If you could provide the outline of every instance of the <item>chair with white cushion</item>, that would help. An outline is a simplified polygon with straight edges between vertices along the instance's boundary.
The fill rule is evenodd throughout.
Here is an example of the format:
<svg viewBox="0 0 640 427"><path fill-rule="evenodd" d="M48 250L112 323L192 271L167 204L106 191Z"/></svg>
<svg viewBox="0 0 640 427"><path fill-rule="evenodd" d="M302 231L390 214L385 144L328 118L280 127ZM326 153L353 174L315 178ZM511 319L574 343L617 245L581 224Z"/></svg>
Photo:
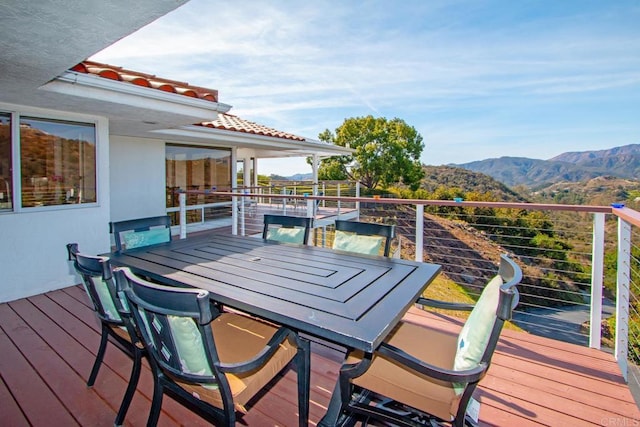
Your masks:
<svg viewBox="0 0 640 427"><path fill-rule="evenodd" d="M149 217L113 222L110 223L110 229L113 234L116 248L116 252L125 252L132 249L168 242L171 240L171 222L168 214L163 216Z"/></svg>
<svg viewBox="0 0 640 427"><path fill-rule="evenodd" d="M335 222L335 233L333 245L333 249L343 250L353 252L372 255L378 255L382 249L383 256L389 256L391 241L395 235L395 225L390 225L364 222L337 220Z"/></svg>
<svg viewBox="0 0 640 427"><path fill-rule="evenodd" d="M340 371L340 389L342 400L340 426L350 425L357 420L365 422L370 419L374 419L400 426L439 425L443 423L458 427L464 426L467 407L479 381L486 375L504 323L511 318L512 311L518 303L519 295L516 285L522 280L522 271L509 257L502 255L498 274L487 284L475 305L459 304L421 298L416 302L429 306L448 309L472 310L460 333L456 335L402 320L372 355L355 351L348 354Z"/></svg>
<svg viewBox="0 0 640 427"><path fill-rule="evenodd" d="M263 239L272 240L286 243L307 244L310 230L313 225L313 218L281 215L273 215L265 214L264 218Z"/></svg>

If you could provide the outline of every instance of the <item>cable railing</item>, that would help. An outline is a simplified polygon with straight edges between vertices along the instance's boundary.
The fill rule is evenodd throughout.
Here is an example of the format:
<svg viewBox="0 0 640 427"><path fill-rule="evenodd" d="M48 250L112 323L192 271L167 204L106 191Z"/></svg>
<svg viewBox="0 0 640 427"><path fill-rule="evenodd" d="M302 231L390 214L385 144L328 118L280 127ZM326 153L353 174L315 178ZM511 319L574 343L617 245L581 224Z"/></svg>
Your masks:
<svg viewBox="0 0 640 427"><path fill-rule="evenodd" d="M318 190L300 185L285 187L270 186L260 189L242 189L217 194L231 199L231 233L261 236L263 214L272 213L314 217L316 226L310 244L331 247L334 233L333 221L338 218L394 224L398 233L390 251L397 257L442 264L442 275L426 290L468 302L477 299L483 287L495 272L500 253L509 253L523 268L524 278L520 286L521 300L513 319L513 324L530 333L614 352L625 377L629 359L630 372L640 361L640 260L639 238L640 214L628 208L613 209L609 206L590 206L436 200L419 200L361 197L359 187L339 185Z"/></svg>

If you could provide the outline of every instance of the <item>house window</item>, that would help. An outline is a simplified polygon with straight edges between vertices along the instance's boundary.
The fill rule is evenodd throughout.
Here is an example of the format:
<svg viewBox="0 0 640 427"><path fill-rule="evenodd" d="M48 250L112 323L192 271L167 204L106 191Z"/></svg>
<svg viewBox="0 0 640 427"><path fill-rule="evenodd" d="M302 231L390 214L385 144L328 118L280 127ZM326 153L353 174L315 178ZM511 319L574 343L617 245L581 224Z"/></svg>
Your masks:
<svg viewBox="0 0 640 427"><path fill-rule="evenodd" d="M229 213L231 197L209 195L204 191L229 191L231 187L231 151L227 149L220 149L198 146L177 145L167 144L165 149L166 153L166 176L167 204L168 208L179 206L178 190L189 190L187 197L187 205L192 206L199 205L202 209L188 208L187 219L188 223L205 221ZM173 224L177 223L176 213L172 215Z"/></svg>
<svg viewBox="0 0 640 427"><path fill-rule="evenodd" d="M24 208L73 204L93 203L97 201L96 194L96 138L95 125L91 124L26 117L20 117L20 158L21 206Z"/></svg>
<svg viewBox="0 0 640 427"><path fill-rule="evenodd" d="M12 180L12 158L11 135L11 115L0 113L0 211L13 209L12 191L13 187Z"/></svg>

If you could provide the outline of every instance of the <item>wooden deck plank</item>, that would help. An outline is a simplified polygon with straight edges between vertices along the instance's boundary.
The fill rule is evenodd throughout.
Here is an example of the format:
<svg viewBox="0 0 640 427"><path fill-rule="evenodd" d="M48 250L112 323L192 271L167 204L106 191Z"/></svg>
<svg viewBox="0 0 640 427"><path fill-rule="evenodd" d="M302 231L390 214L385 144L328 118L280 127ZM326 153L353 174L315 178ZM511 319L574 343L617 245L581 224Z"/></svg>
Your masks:
<svg viewBox="0 0 640 427"><path fill-rule="evenodd" d="M52 389L59 397L65 406L70 409L75 419L82 425L112 425L127 382L121 378L107 375L107 368L99 380L107 382L107 387L88 388L85 384L86 376L82 373L89 372L93 362L94 356L81 346L76 340L48 318L29 301L20 300L9 304L22 319L28 319L28 324L31 329L38 334L38 338L28 337L24 334L19 334L12 339L22 348L33 346L35 351L30 354L30 360L36 369L42 372L50 370L51 374L46 377ZM46 342L49 352L38 352ZM100 393L105 389L110 393Z"/></svg>
<svg viewBox="0 0 640 427"><path fill-rule="evenodd" d="M498 353L494 355L492 371L498 365L507 376L510 370L518 372L526 372L538 378L547 379L553 382L555 387L560 394L569 390L591 392L611 397L618 400L626 400L631 402L629 393L625 386L604 381L597 378L581 375L561 369L557 369L547 363L539 364L533 361L515 357L507 353Z"/></svg>
<svg viewBox="0 0 640 427"><path fill-rule="evenodd" d="M2 378L1 371L0 373L0 413L2 417L2 423L12 426L18 427L30 425L19 405L15 400L7 386ZM4 334L4 333L0 331L0 336Z"/></svg>
<svg viewBox="0 0 640 427"><path fill-rule="evenodd" d="M0 375L24 413L30 424L38 426L53 425L62 425L69 426L78 425L77 421L73 418L54 392L46 384L42 375L47 376L47 368L41 375L28 361L33 357L28 348L22 349L10 339L9 335L23 335L27 337L35 335L30 329L17 320L17 316L7 304L1 304L0 309L0 323L2 330L0 334L0 348L2 348L2 357L0 357ZM46 351L45 345L42 350Z"/></svg>
<svg viewBox="0 0 640 427"><path fill-rule="evenodd" d="M95 387L88 389L85 383L95 356L99 339L99 326L81 287L77 286L0 305L0 346L4 351L0 363L0 412L10 425L111 425L130 372L131 360L121 352L109 347ZM481 426L602 425L613 421L630 425L640 424L640 412L617 371L617 366L610 354L505 329L491 368L478 390L481 407ZM289 370L254 401L249 412L238 423L250 427L297 426L296 372ZM341 350L313 343L312 347L310 425L315 425L325 412L337 377L342 355ZM132 426L145 425L152 388L151 372L145 361L140 384L125 424ZM168 397L164 398L160 425L208 425L207 422ZM415 322L455 333L462 322L412 309L407 318Z"/></svg>
<svg viewBox="0 0 640 427"><path fill-rule="evenodd" d="M533 391L547 394L562 399L585 402L594 407L603 410L615 410L619 415L632 416L636 413L637 407L634 402L626 401L628 394L624 392L624 388L618 386L594 384L594 388L585 387L582 383L585 379L581 376L577 378L573 375L567 375L562 379L558 378L550 367L547 371L532 369L532 364L523 365L521 361L504 355L496 354L493 365L489 372L489 376L519 384L527 388L529 392ZM523 366L529 368L523 371Z"/></svg>
<svg viewBox="0 0 640 427"><path fill-rule="evenodd" d="M86 304L78 304L78 300L69 295L75 293L79 300L88 298L81 288L73 287L71 292L53 291L45 296L60 307L57 312L54 306L49 306L50 315L63 329L73 331L74 336L83 342L92 356L92 364L99 344L99 335L100 327L93 311ZM139 392L134 395L130 412L135 413L135 417L140 417L145 419L148 414L153 390L153 380L149 365L144 361L138 386ZM102 370L106 368L114 372L124 381L119 399L121 399L129 377L132 364L131 359L120 350L113 348L114 344L110 344L107 349L101 370L98 376L95 387L101 383ZM194 418L193 413L167 396L163 402L163 413L158 422L162 425L173 425L181 423L183 419L192 419L195 425L208 425L198 418ZM45 303L41 296L35 296L30 298L44 305ZM85 381L88 377L91 367L89 366L84 377ZM127 422L133 416L127 415ZM92 345L86 345L87 341L91 341Z"/></svg>

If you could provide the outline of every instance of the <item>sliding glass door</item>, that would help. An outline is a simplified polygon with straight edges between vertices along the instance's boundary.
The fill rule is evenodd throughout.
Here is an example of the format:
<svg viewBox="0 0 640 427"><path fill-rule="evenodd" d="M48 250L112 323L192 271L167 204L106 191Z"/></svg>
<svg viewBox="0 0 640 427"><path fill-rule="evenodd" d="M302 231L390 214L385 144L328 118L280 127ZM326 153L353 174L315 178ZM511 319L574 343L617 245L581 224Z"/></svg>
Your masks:
<svg viewBox="0 0 640 427"><path fill-rule="evenodd" d="M231 151L227 149L221 149L198 146L166 144L166 175L167 207L179 207L179 191L187 191L187 222L199 222L230 214L231 198L215 196L206 193L213 191L229 191L231 187ZM177 215L174 213L172 220L177 224Z"/></svg>

